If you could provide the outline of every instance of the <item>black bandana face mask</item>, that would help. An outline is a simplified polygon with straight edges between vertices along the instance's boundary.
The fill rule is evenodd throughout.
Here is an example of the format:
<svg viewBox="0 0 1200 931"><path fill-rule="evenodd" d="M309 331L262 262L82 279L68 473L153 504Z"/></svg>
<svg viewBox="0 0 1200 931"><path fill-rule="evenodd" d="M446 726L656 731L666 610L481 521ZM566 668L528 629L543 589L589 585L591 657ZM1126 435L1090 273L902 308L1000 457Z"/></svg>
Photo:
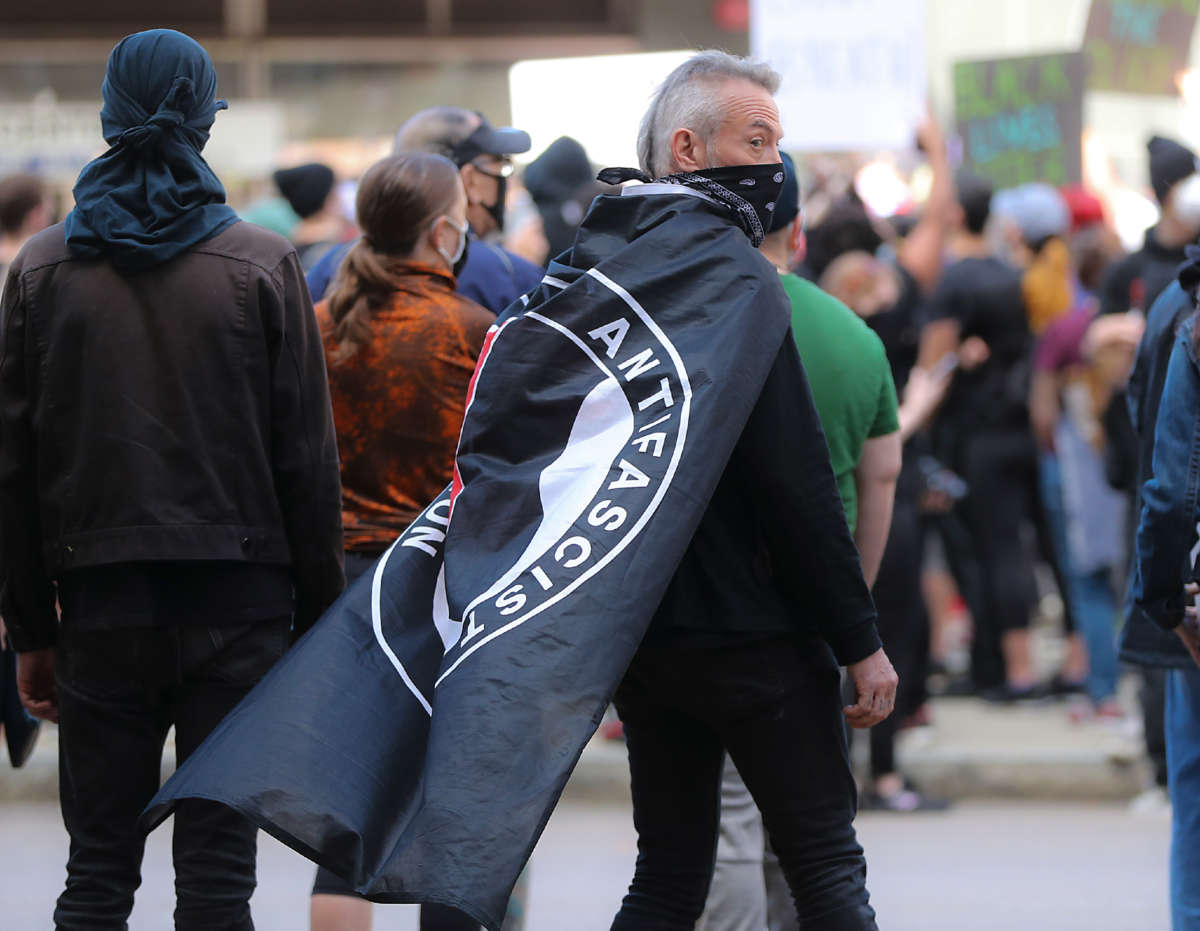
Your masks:
<svg viewBox="0 0 1200 931"><path fill-rule="evenodd" d="M497 193L495 202L491 205L483 205L495 222L497 231L504 231L508 177L503 175L489 175L497 179Z"/></svg>
<svg viewBox="0 0 1200 931"><path fill-rule="evenodd" d="M755 248L761 245L769 228L776 203L782 192L784 181L784 168L782 162L770 164L728 166L693 172L676 173L657 180L661 183L681 184L703 192L729 208ZM607 169L599 174L599 180L614 184L634 179L647 182L654 180L644 173L633 169Z"/></svg>
<svg viewBox="0 0 1200 931"><path fill-rule="evenodd" d="M784 167L782 162L771 164L728 166L671 176L700 189L729 206L739 215L739 219L756 249L762 242L770 226L776 203L782 192L784 181Z"/></svg>

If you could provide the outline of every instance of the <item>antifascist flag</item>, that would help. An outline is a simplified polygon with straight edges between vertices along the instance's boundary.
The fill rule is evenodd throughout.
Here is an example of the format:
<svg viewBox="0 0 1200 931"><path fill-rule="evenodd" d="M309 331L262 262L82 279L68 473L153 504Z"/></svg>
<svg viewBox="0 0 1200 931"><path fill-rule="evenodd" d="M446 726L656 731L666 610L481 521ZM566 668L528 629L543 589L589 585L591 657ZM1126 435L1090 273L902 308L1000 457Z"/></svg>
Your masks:
<svg viewBox="0 0 1200 931"><path fill-rule="evenodd" d="M494 931L502 922L506 901L587 741L626 670L703 513L788 330L789 310L778 276L719 204L683 186L648 185L596 200L572 249L558 259L539 288L504 314L487 338L470 389L452 484L345 594L181 767L148 808L147 824L159 824L180 798L207 798L233 806L286 844L349 880L366 897L379 902L435 902L458 907Z"/></svg>

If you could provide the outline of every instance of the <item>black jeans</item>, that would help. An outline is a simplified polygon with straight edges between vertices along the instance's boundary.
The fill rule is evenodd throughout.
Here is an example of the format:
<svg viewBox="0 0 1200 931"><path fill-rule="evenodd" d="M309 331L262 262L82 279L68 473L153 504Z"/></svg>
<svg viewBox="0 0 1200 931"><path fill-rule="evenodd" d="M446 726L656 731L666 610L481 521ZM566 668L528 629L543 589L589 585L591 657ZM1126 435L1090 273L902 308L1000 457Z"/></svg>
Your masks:
<svg viewBox="0 0 1200 931"><path fill-rule="evenodd" d="M975 626L971 655L972 679L981 689L1004 685L1007 676L1001 643L1005 632L1027 628L1037 595L1032 556L1023 538L1023 528L1033 521L1039 497L1036 448L1029 432L999 432L979 434L966 441L964 476L970 489L963 510L977 564L977 590L967 595Z"/></svg>
<svg viewBox="0 0 1200 931"><path fill-rule="evenodd" d="M283 654L289 642L290 617L231 627L176 627L81 630L64 623L60 631L57 653L61 809L71 839L65 891L59 897L53 920L60 931L124 931L139 880L144 841L136 821L159 786L162 750L169 727L175 725L177 760L182 762ZM256 884L256 828L235 811L214 802L188 799L180 803L175 814L173 843L177 904L174 918L177 931L252 931L249 900Z"/></svg>
<svg viewBox="0 0 1200 931"><path fill-rule="evenodd" d="M921 521L915 494L902 493L898 490L888 539L873 593L879 617L879 632L888 656L896 670L900 680L893 714L870 730L870 766L873 779L896 771L895 740L900 722L919 707L923 699L923 679L929 645L929 623L921 585L921 572L923 560L923 539Z"/></svg>
<svg viewBox="0 0 1200 931"><path fill-rule="evenodd" d="M858 799L849 765L837 666L825 644L809 639L773 637L723 648L643 647L636 656L614 700L624 726L630 763L634 820L639 838L635 876L611 929L621 931L690 931L703 910L715 860L723 758L727 749L764 817L765 826L792 892L804 931L877 931L865 883L866 862L852 825Z"/></svg>

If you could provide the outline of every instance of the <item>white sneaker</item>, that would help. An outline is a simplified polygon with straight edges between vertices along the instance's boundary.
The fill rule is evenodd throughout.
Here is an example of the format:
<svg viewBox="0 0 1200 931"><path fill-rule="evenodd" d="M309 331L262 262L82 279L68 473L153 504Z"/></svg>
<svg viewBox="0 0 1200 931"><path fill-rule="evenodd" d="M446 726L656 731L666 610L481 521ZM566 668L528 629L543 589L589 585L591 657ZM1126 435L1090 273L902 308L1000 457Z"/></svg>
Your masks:
<svg viewBox="0 0 1200 931"><path fill-rule="evenodd" d="M1163 817L1169 817L1172 808L1168 792L1163 787L1154 786L1142 792L1131 801L1129 807L1130 814L1140 816Z"/></svg>

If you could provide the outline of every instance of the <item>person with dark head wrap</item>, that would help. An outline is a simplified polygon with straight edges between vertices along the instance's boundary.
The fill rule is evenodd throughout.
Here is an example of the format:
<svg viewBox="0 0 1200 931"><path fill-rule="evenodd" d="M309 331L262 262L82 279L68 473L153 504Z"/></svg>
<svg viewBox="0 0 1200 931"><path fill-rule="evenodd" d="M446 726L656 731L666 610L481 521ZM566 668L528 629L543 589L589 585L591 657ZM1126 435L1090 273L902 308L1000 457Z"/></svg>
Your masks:
<svg viewBox="0 0 1200 931"><path fill-rule="evenodd" d="M217 77L206 51L188 36L169 30L153 30L128 37L116 47L110 57L103 86L102 131L111 149L84 168L74 188L75 207L66 219L66 241L73 255L83 258L105 257L123 271L136 271L167 261L237 222L237 215L225 202L225 190L201 154L217 112L228 107L226 101L216 99Z"/></svg>
<svg viewBox="0 0 1200 931"><path fill-rule="evenodd" d="M1174 279L1178 268L1186 259L1186 246L1195 241L1200 233L1200 174L1195 153L1173 140L1155 134L1147 143L1150 185L1161 208L1159 222L1146 231L1143 246L1112 266L1106 276L1100 291L1100 314L1124 313L1132 308L1147 313L1156 299Z"/></svg>
<svg viewBox="0 0 1200 931"><path fill-rule="evenodd" d="M140 879L144 840L136 821L158 787L164 739L173 725L177 758L183 762L283 653L291 635L311 625L344 587L338 458L320 333L295 252L284 238L237 219L201 152L218 109L216 73L205 49L181 32L154 30L127 37L112 50L103 87L102 127L111 148L82 171L68 220L30 238L9 269L0 309L0 609L17 657L21 700L34 716L59 722L61 813L71 841L66 883L52 920L61 931L125 927ZM214 802L188 801L174 821L175 929L253 929L248 901L255 887L256 829L242 816Z"/></svg>

